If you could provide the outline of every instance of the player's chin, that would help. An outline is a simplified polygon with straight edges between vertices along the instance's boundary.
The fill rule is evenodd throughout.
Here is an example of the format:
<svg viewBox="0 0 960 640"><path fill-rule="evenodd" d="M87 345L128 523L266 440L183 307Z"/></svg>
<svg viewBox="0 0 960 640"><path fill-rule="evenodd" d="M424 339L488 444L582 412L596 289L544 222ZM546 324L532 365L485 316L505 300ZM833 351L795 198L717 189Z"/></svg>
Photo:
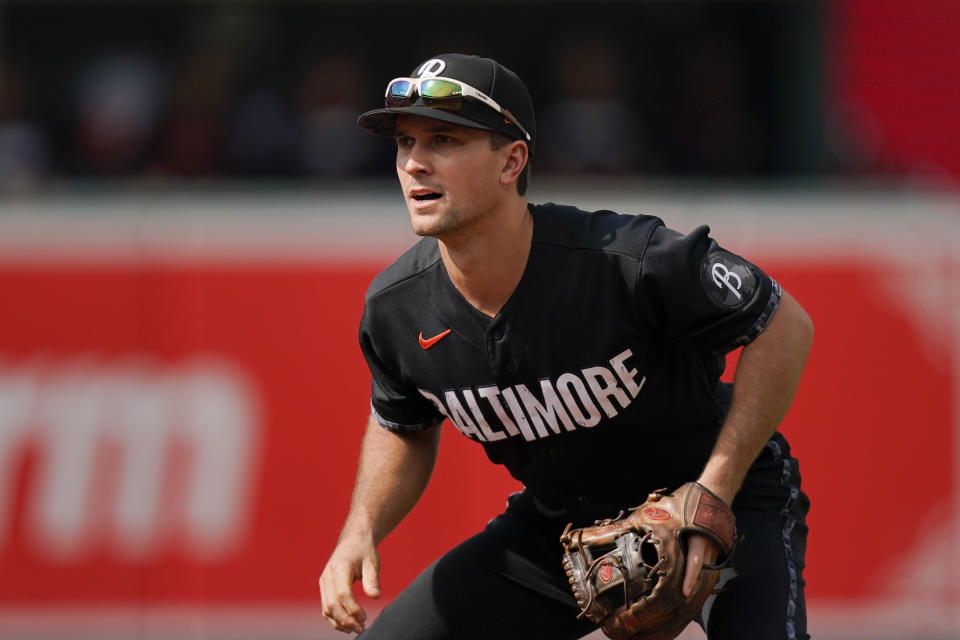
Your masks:
<svg viewBox="0 0 960 640"><path fill-rule="evenodd" d="M409 211L411 220L411 224L415 233L419 235L433 235L443 226L444 220L443 209L438 203L431 206L419 206L417 207L409 206Z"/></svg>
<svg viewBox="0 0 960 640"><path fill-rule="evenodd" d="M412 229L417 236L437 236L441 231L440 225L432 224L421 219L413 219L411 222Z"/></svg>

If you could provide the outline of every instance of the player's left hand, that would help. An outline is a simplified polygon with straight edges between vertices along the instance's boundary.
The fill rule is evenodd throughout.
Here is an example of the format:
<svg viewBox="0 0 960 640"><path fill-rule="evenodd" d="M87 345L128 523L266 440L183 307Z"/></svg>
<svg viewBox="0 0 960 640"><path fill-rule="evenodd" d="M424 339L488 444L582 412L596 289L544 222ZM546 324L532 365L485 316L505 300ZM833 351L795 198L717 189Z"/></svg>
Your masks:
<svg viewBox="0 0 960 640"><path fill-rule="evenodd" d="M694 590L702 565L715 563L718 551L716 545L708 537L691 532L687 541L687 557L685 575L682 588L683 595L688 598Z"/></svg>

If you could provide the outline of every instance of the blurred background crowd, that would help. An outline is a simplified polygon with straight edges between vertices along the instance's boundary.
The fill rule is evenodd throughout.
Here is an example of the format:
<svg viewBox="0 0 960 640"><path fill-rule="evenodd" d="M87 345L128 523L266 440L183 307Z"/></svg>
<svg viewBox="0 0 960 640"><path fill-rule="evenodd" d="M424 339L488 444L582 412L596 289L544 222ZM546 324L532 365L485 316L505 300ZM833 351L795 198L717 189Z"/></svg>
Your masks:
<svg viewBox="0 0 960 640"><path fill-rule="evenodd" d="M496 57L527 79L537 107L540 143L534 174L596 174L775 180L897 172L881 160L877 132L848 105L830 96L829 52L832 16L828 5L812 1L740 2L476 2L322 1L314 2L7 1L0 4L0 190L29 191L55 180L84 178L209 179L317 179L389 174L392 148L356 128L356 114L378 105L386 80L404 74L432 54L453 50Z"/></svg>

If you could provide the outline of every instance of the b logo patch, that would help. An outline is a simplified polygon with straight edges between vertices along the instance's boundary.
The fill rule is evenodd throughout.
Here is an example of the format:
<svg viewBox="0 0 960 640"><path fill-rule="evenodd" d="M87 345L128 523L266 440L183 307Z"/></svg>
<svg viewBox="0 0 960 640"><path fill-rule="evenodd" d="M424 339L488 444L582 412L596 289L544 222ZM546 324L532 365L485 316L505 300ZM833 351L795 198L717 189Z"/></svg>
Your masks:
<svg viewBox="0 0 960 640"><path fill-rule="evenodd" d="M701 269L701 283L710 299L719 306L727 308L736 308L741 306L752 298L756 288L756 279L748 263L737 256L722 250L709 253L703 261Z"/></svg>

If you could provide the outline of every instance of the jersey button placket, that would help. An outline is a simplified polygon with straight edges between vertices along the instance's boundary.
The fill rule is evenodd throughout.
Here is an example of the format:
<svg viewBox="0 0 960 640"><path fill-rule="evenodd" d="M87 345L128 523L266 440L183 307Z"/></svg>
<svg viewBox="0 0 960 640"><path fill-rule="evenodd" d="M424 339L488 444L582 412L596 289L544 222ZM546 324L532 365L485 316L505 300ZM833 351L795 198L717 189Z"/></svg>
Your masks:
<svg viewBox="0 0 960 640"><path fill-rule="evenodd" d="M504 371L510 374L515 373L515 366L509 356L509 350L505 348L504 340L506 333L502 325L495 325L488 329L487 339L490 362L494 369Z"/></svg>

